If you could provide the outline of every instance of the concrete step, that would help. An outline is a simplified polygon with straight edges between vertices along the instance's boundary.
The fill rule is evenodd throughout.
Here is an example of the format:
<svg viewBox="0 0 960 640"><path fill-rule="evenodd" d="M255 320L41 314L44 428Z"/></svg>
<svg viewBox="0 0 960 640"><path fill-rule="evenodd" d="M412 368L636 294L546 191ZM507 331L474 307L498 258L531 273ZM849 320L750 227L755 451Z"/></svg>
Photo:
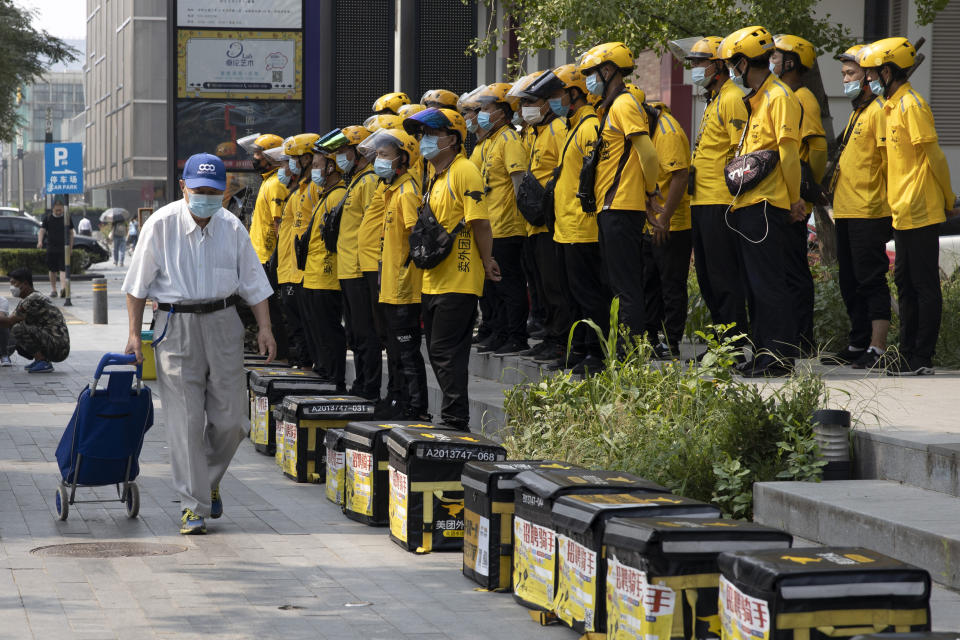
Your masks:
<svg viewBox="0 0 960 640"><path fill-rule="evenodd" d="M960 433L912 431L873 431L855 430L853 434L854 458L853 463L856 477L862 479L880 479L901 482L917 487L960 497Z"/></svg>
<svg viewBox="0 0 960 640"><path fill-rule="evenodd" d="M953 588L960 588L960 498L934 491L886 480L855 480L816 483L794 482L757 483L754 487L754 520L824 545L863 546L928 570L935 581Z"/></svg>

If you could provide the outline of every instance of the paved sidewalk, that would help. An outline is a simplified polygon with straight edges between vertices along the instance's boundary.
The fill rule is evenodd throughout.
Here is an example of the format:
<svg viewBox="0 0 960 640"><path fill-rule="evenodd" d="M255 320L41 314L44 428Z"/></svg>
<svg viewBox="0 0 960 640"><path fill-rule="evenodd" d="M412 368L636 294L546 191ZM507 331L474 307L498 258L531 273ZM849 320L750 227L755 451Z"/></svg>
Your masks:
<svg viewBox="0 0 960 640"><path fill-rule="evenodd" d="M460 573L460 554L411 555L389 541L386 531L347 521L323 496L322 486L293 484L278 472L272 460L243 444L224 482L225 517L208 523L210 533L203 537L178 536L179 506L170 484L161 402L156 426L148 434L141 458L141 515L130 521L120 503L74 506L66 523L55 520L53 501L58 480L54 450L79 393L104 350L121 350L125 343L126 319L119 288L122 271L106 268L111 302L109 325L92 325L90 283L77 283L68 315L74 351L52 374L26 375L20 358L16 368L0 369L0 638L237 638L436 639L445 638L576 639L569 628L537 626L510 595L478 592ZM137 541L183 545L187 551L171 556L107 559L74 559L35 556L29 551L39 546L86 541ZM956 594L938 588L933 604L936 627L952 628L960 603ZM113 487L92 492L103 498L112 497Z"/></svg>

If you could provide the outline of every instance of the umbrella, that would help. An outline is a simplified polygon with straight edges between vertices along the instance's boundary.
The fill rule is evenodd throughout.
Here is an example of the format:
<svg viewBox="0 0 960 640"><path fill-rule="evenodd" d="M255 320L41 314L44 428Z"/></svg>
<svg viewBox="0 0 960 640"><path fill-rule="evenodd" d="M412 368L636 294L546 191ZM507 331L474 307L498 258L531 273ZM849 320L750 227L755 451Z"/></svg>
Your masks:
<svg viewBox="0 0 960 640"><path fill-rule="evenodd" d="M102 213L99 219L101 223L112 223L124 221L130 218L130 214L127 210L120 208L109 208Z"/></svg>

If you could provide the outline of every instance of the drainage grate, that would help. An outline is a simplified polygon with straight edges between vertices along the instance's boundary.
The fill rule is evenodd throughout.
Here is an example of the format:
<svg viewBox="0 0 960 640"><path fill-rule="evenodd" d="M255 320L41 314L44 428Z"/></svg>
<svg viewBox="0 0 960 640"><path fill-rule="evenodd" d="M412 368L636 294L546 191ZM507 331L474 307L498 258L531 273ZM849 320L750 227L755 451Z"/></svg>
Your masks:
<svg viewBox="0 0 960 640"><path fill-rule="evenodd" d="M45 546L32 549L30 553L34 555L57 557L88 558L100 558L171 555L186 551L187 547L182 545L132 542L93 542L89 543L75 543Z"/></svg>

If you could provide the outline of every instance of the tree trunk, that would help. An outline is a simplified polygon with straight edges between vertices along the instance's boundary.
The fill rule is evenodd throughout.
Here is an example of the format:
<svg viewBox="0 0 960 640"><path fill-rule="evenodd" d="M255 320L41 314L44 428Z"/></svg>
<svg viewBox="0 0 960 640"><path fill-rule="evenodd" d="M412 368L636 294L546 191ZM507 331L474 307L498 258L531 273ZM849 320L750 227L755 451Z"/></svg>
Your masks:
<svg viewBox="0 0 960 640"><path fill-rule="evenodd" d="M823 86L822 76L817 62L814 66L803 78L803 83L816 96L821 108L821 117L828 147L828 169L825 174L826 179L831 172L829 166L836 161L835 154L838 146L829 109L829 104ZM836 228L833 221L825 207L815 206L813 211L822 263L830 265L836 264L837 256ZM828 188L827 182L825 178L823 187Z"/></svg>

